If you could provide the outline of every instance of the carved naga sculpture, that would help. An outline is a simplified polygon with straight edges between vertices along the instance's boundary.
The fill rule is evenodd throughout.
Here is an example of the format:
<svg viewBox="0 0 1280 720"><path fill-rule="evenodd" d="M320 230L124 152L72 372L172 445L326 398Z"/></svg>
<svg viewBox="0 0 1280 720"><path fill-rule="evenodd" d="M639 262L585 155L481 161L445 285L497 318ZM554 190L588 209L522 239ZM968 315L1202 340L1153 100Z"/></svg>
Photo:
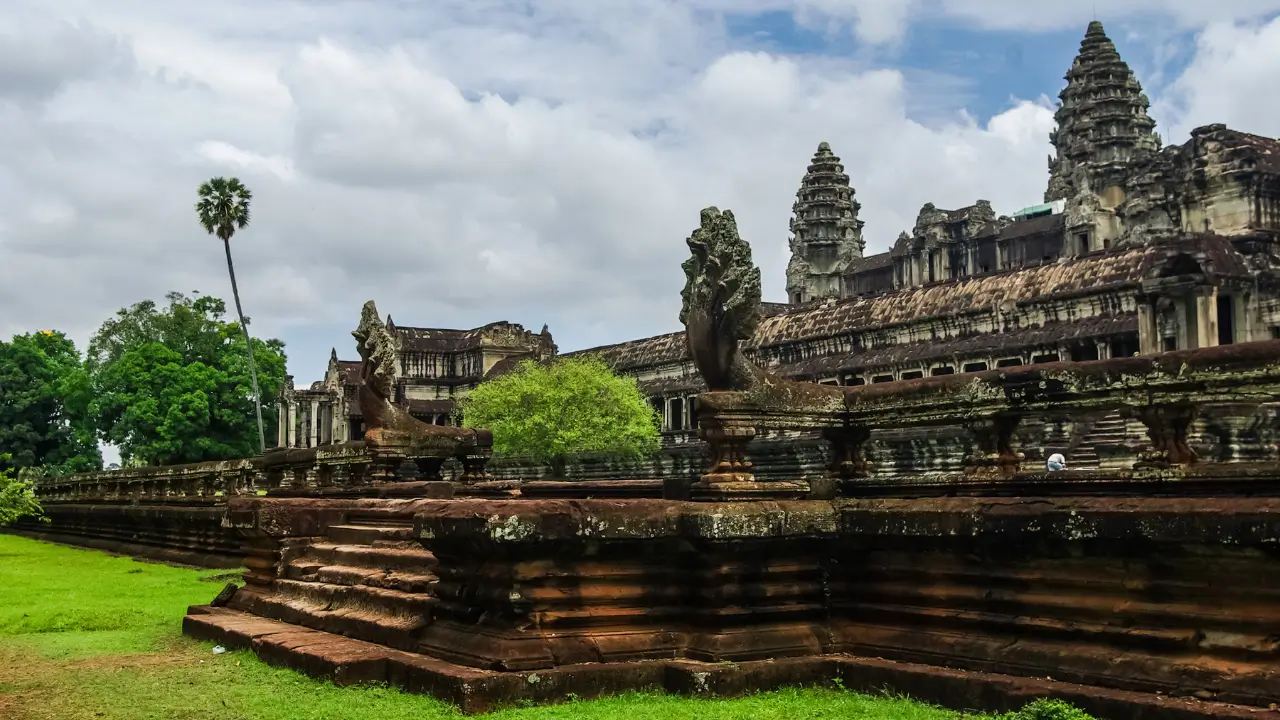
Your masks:
<svg viewBox="0 0 1280 720"><path fill-rule="evenodd" d="M702 476L699 486L703 493L716 486L738 488L733 492L743 492L742 483L753 483L752 466L745 456L745 446L756 435L756 421L769 413L842 411L844 403L840 389L789 381L763 371L743 355L739 342L750 339L761 322L760 309L761 293L759 269L753 264L750 247L739 235L733 213L710 207L701 212L701 226L686 240L692 256L682 264L686 276L680 320L686 326L686 340L691 357L710 391L700 397L699 436L709 444L712 454L710 473ZM789 484L781 493L795 492Z"/></svg>
<svg viewBox="0 0 1280 720"><path fill-rule="evenodd" d="M416 458L428 476L438 473L439 464L428 460L456 456L462 461L465 469L464 479L479 479L492 445L492 435L488 430L459 428L450 426L430 424L417 419L393 401L396 386L398 345L380 318L375 303L370 301L363 306L360 324L353 334L361 360L361 383L356 393L365 426L364 440L371 449L392 457Z"/></svg>
<svg viewBox="0 0 1280 720"><path fill-rule="evenodd" d="M749 245L740 238L733 213L710 207L701 212L701 226L686 240L693 255L682 264L686 276L680 320L686 327L686 338L690 353L709 390L751 390L762 380L763 372L741 354L739 343L751 337L760 322L759 304L761 299L760 272L753 264Z"/></svg>

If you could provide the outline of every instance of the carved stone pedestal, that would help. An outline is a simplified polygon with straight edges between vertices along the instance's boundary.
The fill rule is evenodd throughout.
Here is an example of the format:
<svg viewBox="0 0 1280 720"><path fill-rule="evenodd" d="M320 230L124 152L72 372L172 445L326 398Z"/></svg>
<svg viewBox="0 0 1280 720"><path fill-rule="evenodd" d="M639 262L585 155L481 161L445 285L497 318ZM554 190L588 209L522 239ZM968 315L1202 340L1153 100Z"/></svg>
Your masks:
<svg viewBox="0 0 1280 720"><path fill-rule="evenodd" d="M711 454L711 469L688 488L687 498L696 501L724 501L758 499L787 499L804 497L809 491L808 484L802 481L794 482L757 482L751 470L752 464L746 458L745 447L756 435L755 426L742 423L721 423L713 419L700 421L699 436L708 443Z"/></svg>
<svg viewBox="0 0 1280 720"><path fill-rule="evenodd" d="M1146 428L1151 447L1141 451L1134 465L1134 470L1162 470L1194 464L1198 461L1197 453L1188 445L1188 431L1196 416L1196 406L1187 404L1152 406L1134 409L1130 413L1142 422Z"/></svg>
<svg viewBox="0 0 1280 720"><path fill-rule="evenodd" d="M1020 423L1020 417L1016 415L998 415L993 417L967 422L963 425L977 445L975 452L965 459L966 472L973 475L1008 477L1017 473L1024 458L1023 454L1015 451L1012 446L1014 432Z"/></svg>

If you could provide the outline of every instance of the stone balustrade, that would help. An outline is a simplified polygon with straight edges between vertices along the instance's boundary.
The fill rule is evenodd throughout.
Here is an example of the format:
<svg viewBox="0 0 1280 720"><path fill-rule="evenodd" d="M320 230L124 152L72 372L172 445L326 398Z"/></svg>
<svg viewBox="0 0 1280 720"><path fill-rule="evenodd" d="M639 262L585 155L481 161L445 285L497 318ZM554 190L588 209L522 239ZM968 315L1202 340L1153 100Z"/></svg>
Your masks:
<svg viewBox="0 0 1280 720"><path fill-rule="evenodd" d="M169 466L133 468L40 479L35 489L49 523L26 519L15 530L31 536L117 552L216 567L238 567L243 559L242 540L224 520L225 508L230 499L260 497L374 497L391 495L440 497L453 495L454 487L483 485L492 444L487 431L476 431L483 441L465 446L451 455L446 448L371 447L360 441L304 449L274 450L260 457ZM445 478L444 465L452 460L458 465Z"/></svg>
<svg viewBox="0 0 1280 720"><path fill-rule="evenodd" d="M444 465L452 458L438 454L389 452L368 448L362 440L313 448L272 450L260 457L244 459L122 469L39 479L36 489L42 504L76 503L127 504L220 504L230 497L264 495L321 495L356 496L375 493L379 485L387 482L444 481ZM457 459L462 470L453 477L465 485L488 479L486 468L492 444L469 450Z"/></svg>
<svg viewBox="0 0 1280 720"><path fill-rule="evenodd" d="M820 430L831 446L830 479L853 493L871 474L866 448L875 432L960 426L971 436L975 450L966 461L966 478L1006 479L1020 473L1023 458L1014 444L1018 426L1029 418L1079 421L1117 412L1140 421L1147 431L1148 447L1138 453L1131 472L1107 472L1110 477L1130 476L1132 472L1185 472L1199 461L1187 435L1197 416L1210 409L1226 407L1238 412L1280 401L1280 341L1265 341L1162 354L1077 363L1055 363L854 387L806 385L775 380L754 391L711 391L699 397L698 431L711 447L711 468L689 488L674 490L689 498L722 499L738 495L757 497L799 497L812 494L815 483L757 482L752 471L750 443L762 430ZM1201 468L1195 472L1213 474L1213 470Z"/></svg>

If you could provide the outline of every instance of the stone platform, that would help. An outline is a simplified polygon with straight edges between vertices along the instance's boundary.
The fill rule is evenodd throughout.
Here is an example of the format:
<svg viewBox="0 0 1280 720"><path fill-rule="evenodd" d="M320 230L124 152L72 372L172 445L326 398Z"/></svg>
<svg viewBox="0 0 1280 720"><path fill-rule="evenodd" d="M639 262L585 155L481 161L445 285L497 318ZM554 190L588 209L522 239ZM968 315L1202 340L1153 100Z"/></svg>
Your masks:
<svg viewBox="0 0 1280 720"><path fill-rule="evenodd" d="M183 626L188 634L255 650L266 659L344 682L383 681L435 695L473 712L524 700L547 701L647 688L723 694L842 679L846 687L893 690L958 708L1003 710L1050 691L1043 678L1053 678L1052 692L1107 718L1245 717L1280 701L1280 558L1280 497L959 496L955 497L703 502L644 499L481 498L417 499L239 498L229 502L226 523L247 540L246 583L221 608L194 608ZM1218 703L1170 701L1169 697L1209 699Z"/></svg>
<svg viewBox="0 0 1280 720"><path fill-rule="evenodd" d="M839 654L733 663L709 663L683 659L581 664L526 671L501 671L478 669L317 630L308 629L225 608L193 606L183 623L184 634L235 649L252 649L264 662L289 668L342 685L365 683L389 684L411 692L426 693L457 705L464 713L473 714L515 704L557 702L573 696L584 699L634 691L656 691L704 697L724 697L797 686L830 687L873 693L889 688L914 699L960 710L1008 711L1043 697L1061 698L1100 717L1131 720L1229 720L1264 717L1272 713L1261 708L1101 688L1038 678L1026 678Z"/></svg>

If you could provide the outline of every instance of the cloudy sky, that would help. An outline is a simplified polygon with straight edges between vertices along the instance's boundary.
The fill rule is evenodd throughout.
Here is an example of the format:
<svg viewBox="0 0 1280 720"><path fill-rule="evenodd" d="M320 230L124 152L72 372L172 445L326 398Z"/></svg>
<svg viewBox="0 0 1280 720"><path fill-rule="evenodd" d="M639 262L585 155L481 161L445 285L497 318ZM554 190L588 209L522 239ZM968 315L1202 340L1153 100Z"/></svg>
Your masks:
<svg viewBox="0 0 1280 720"><path fill-rule="evenodd" d="M548 323L563 351L675 330L686 238L707 204L733 209L764 273L766 299L783 300L788 217L796 188L817 142L827 140L844 160L862 205L870 252L884 250L927 201L949 208L988 198L1004 214L1038 202L1044 189L1053 100L1093 12L1089 4L1022 0L269 0L5 0L0 5L0 335L57 327L82 342L117 308L173 290L230 296L221 247L198 227L192 209L196 185L214 175L237 175L255 191L255 218L234 243L243 300L255 334L284 338L299 383L318 380L332 345L349 358L360 304L372 297L401 324L467 328L504 318L535 330ZM1109 0L1097 12L1153 99L1152 111L1167 142L1183 142L1192 127L1216 121L1259 134L1280 135L1280 0Z"/></svg>

